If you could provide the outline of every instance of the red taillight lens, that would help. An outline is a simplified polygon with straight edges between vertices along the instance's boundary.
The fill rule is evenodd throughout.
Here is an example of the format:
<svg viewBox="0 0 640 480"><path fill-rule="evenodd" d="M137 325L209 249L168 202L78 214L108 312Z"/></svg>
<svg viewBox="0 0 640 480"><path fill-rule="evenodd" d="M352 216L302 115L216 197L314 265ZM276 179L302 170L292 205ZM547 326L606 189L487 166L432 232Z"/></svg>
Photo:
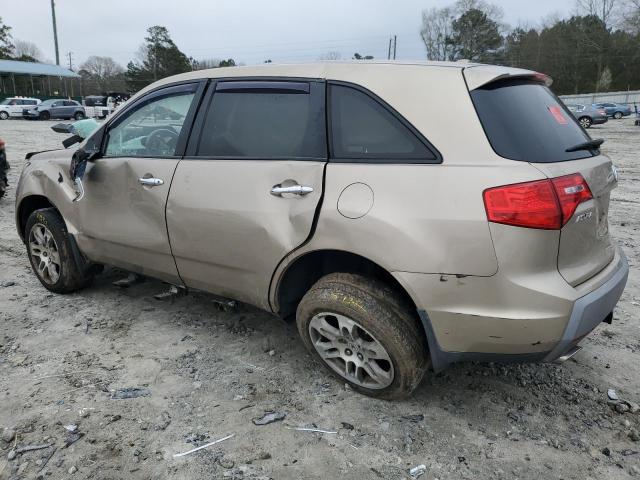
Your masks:
<svg viewBox="0 0 640 480"><path fill-rule="evenodd" d="M488 220L492 222L529 228L546 229L560 229L572 216L579 203L592 198L591 193L588 186L580 174L575 174L549 180L542 180L486 189L483 195Z"/></svg>
<svg viewBox="0 0 640 480"><path fill-rule="evenodd" d="M580 173L555 178L551 180L556 191L562 211L563 220L562 225L564 226L573 215L579 204L593 198L592 194L588 185Z"/></svg>

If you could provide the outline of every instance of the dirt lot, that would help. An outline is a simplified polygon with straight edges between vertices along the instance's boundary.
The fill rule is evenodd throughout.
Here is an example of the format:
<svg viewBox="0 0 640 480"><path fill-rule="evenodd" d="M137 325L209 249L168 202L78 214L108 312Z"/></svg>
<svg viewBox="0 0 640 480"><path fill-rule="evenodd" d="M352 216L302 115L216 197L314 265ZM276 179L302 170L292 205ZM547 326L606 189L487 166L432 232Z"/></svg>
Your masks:
<svg viewBox="0 0 640 480"><path fill-rule="evenodd" d="M111 284L124 274L109 269L89 289L66 297L49 294L36 280L14 227L14 190L26 151L56 148L64 137L49 130L51 122L0 121L0 134L8 143L11 189L0 204L0 478L183 479L233 478L237 479L410 478L408 469L423 463L427 469L422 479L617 479L640 475L640 413L620 413L607 403L607 390L613 387L621 398L640 403L640 129L628 118L591 129L592 136L607 139L603 150L613 158L620 171L620 187L614 192L610 217L611 231L625 250L631 266L629 282L611 326L603 325L584 341L585 349L565 365L526 365L460 364L439 375L428 377L409 401L392 403L373 400L354 393L311 361L297 338L295 328L263 312L243 306L225 312L205 294L193 294L162 304L151 296L167 288L153 280L122 291ZM285 420L260 427L251 423L267 411L286 412ZM173 455L234 433L231 439L178 459ZM121 399L121 389L134 387L142 397ZM290 427L316 427L338 433L313 433L294 430ZM23 446L52 446L16 454Z"/></svg>

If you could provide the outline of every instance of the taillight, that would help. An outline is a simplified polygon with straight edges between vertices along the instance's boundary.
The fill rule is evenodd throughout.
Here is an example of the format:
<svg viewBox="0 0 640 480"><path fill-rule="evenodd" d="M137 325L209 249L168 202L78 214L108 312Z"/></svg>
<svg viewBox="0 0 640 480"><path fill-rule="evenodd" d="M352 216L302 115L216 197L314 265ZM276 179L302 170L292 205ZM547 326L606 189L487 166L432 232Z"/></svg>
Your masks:
<svg viewBox="0 0 640 480"><path fill-rule="evenodd" d="M598 113L603 116L606 116L606 110L602 109L603 110L598 110Z"/></svg>
<svg viewBox="0 0 640 480"><path fill-rule="evenodd" d="M490 222L530 228L555 230L563 227L572 216L579 204L592 198L590 190L581 174L573 174L566 176L550 179L496 187L485 190L483 195L487 217Z"/></svg>
<svg viewBox="0 0 640 480"><path fill-rule="evenodd" d="M573 215L579 204L585 201L592 199L593 197L588 185L580 173L554 178L551 180L554 186L561 207L563 220L562 225L564 226Z"/></svg>

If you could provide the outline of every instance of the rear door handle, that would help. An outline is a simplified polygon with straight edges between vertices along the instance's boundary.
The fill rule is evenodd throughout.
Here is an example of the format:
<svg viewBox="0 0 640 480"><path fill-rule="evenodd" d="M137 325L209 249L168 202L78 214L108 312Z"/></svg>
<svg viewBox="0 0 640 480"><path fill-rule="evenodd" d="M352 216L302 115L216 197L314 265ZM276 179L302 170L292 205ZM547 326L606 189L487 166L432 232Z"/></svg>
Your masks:
<svg viewBox="0 0 640 480"><path fill-rule="evenodd" d="M284 187L280 185L276 185L271 189L270 193L275 196L281 196L284 194L292 194L302 196L306 195L313 192L315 190L309 186L298 185L288 186Z"/></svg>
<svg viewBox="0 0 640 480"><path fill-rule="evenodd" d="M150 187L159 186L164 184L164 180L157 178L149 178L143 177L138 179L138 180L141 185Z"/></svg>

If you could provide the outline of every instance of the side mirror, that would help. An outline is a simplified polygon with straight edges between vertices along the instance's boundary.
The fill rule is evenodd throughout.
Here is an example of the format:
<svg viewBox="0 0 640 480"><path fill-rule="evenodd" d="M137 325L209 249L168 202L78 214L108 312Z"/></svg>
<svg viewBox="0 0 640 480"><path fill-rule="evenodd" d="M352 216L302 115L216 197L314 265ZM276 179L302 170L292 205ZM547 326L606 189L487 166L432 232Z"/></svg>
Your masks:
<svg viewBox="0 0 640 480"><path fill-rule="evenodd" d="M105 127L102 127L90 137L82 148L78 148L72 157L69 170L69 174L76 187L77 194L73 201L80 201L84 195L84 187L82 181L86 171L87 162L95 159L99 157L104 136Z"/></svg>

